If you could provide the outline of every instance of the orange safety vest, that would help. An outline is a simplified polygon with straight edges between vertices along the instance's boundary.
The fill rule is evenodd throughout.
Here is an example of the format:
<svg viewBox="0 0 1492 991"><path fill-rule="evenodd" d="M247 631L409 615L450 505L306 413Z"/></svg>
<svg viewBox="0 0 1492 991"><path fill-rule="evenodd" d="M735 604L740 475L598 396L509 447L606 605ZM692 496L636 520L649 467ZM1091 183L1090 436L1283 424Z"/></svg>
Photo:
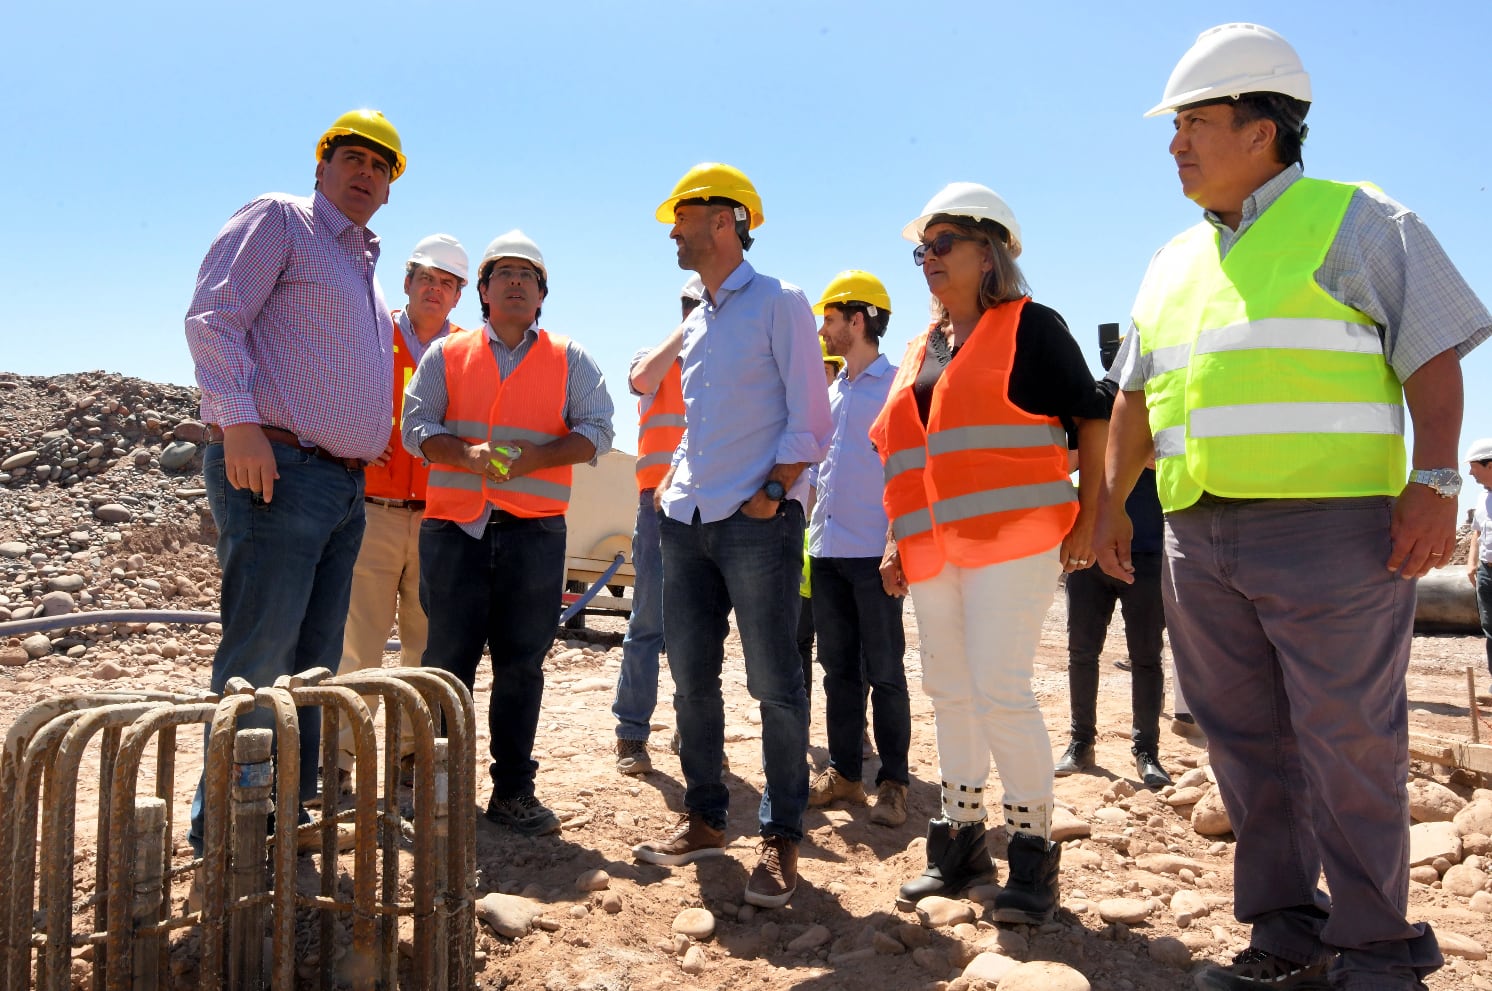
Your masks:
<svg viewBox="0 0 1492 991"><path fill-rule="evenodd" d="M1076 493L1068 477L1066 434L1058 418L1028 414L1009 401L1008 389L1020 313L1028 300L1024 298L987 310L953 362L949 364L934 387L927 425L923 425L912 388L926 355L928 331L911 342L885 404L869 434L883 461L886 483L883 499L908 583L934 578L946 563L969 569L1030 556L1059 546L1077 516Z"/></svg>
<svg viewBox="0 0 1492 991"><path fill-rule="evenodd" d="M567 338L542 331L513 371L503 380L484 330L450 336L444 348L445 378L448 400L444 426L461 439L472 444L508 441L543 444L557 440L572 432L563 415L567 397ZM573 466L547 468L497 484L489 484L484 475L447 465L432 464L428 481L425 517L464 523L475 521L489 504L519 517L532 518L563 515L568 507Z"/></svg>
<svg viewBox="0 0 1492 991"><path fill-rule="evenodd" d="M425 500L428 468L422 459L410 455L404 448L400 435L404 394L417 365L405 344L399 325L400 310L394 310L393 315L393 351L394 355L393 398L393 422L390 442L392 453L388 462L382 466L369 465L365 470L365 495L400 500ZM456 334L463 329L451 323L449 334Z"/></svg>
<svg viewBox="0 0 1492 991"><path fill-rule="evenodd" d="M673 455L685 432L685 405L682 390L680 362L675 361L651 398L645 397L639 400L639 433L636 475L639 491L657 487L666 475Z"/></svg>

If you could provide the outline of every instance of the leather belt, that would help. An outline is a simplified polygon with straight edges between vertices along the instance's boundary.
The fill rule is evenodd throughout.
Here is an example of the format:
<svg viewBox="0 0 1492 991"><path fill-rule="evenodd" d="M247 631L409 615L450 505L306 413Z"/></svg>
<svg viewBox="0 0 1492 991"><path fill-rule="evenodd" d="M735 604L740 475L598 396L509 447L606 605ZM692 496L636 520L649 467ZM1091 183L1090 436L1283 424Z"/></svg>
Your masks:
<svg viewBox="0 0 1492 991"><path fill-rule="evenodd" d="M416 500L392 499L374 496L365 496L365 502L393 509L405 509L415 511L423 511L426 506L426 500Z"/></svg>
<svg viewBox="0 0 1492 991"><path fill-rule="evenodd" d="M272 442L279 443L309 452L321 459L334 463L347 470L361 470L366 466L366 462L353 458L344 458L333 454L322 447L304 445L294 433L286 429L265 425L259 425L266 439ZM217 424L205 424L209 443L221 443L223 439L223 430Z"/></svg>

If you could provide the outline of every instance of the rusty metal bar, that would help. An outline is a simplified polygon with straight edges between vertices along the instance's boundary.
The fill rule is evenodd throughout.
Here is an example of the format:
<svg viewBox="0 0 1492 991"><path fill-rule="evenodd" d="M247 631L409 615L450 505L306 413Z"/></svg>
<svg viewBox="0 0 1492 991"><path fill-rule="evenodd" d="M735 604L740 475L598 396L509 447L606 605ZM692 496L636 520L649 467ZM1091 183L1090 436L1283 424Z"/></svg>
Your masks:
<svg viewBox="0 0 1492 991"><path fill-rule="evenodd" d="M204 773L204 818L203 855L194 884L202 894L200 982L200 991L220 991L223 985L227 915L226 886L228 866L228 825L226 819L233 746L239 718L254 708L254 697L244 694L230 694L220 701L214 714L206 747Z"/></svg>
<svg viewBox="0 0 1492 991"><path fill-rule="evenodd" d="M169 840L166 802L159 798L149 797L136 800L131 824L132 843L137 881L132 887L133 901L130 925L117 920L111 928L123 931L130 931L158 921L161 917L162 882ZM164 936L139 936L134 944L131 962L131 991L155 991L162 986L162 979L170 970L162 971L160 944L166 942ZM104 975L106 957L96 956L93 970L95 986ZM100 954L107 948L101 945L96 948Z"/></svg>
<svg viewBox="0 0 1492 991"><path fill-rule="evenodd" d="M1474 672L1472 666L1466 666L1465 673L1468 695L1468 703L1471 726L1470 732L1471 742L1475 744L1480 742L1480 721L1479 704L1476 697Z"/></svg>
<svg viewBox="0 0 1492 991"><path fill-rule="evenodd" d="M230 798L230 833L233 859L231 893L235 906L230 927L229 983L232 988L259 991L266 986L263 956L263 933L265 921L265 906L252 897L262 894L266 888L264 839L270 814L274 807L271 797L274 781L273 754L273 731L265 729L240 729L235 738L234 769Z"/></svg>

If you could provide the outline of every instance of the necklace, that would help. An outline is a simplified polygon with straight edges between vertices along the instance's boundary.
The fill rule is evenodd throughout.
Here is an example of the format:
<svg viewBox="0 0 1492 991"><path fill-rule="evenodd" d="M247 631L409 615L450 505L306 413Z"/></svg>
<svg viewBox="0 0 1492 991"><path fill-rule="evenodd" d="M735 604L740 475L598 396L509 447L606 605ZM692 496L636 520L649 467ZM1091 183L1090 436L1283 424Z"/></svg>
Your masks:
<svg viewBox="0 0 1492 991"><path fill-rule="evenodd" d="M929 349L940 366L947 365L958 352L962 345L950 346L945 332L942 326L937 326L932 329L929 335Z"/></svg>

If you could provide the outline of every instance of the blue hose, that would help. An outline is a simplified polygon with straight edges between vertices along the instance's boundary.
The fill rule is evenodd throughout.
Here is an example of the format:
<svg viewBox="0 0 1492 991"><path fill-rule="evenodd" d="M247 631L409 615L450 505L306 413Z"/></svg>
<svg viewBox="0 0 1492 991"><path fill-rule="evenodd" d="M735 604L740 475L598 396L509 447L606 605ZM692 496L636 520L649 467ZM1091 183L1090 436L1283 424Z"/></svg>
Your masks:
<svg viewBox="0 0 1492 991"><path fill-rule="evenodd" d="M580 612L606 585L625 561L625 555L618 551L609 567L591 587L566 609L562 612L559 622L562 626Z"/></svg>

